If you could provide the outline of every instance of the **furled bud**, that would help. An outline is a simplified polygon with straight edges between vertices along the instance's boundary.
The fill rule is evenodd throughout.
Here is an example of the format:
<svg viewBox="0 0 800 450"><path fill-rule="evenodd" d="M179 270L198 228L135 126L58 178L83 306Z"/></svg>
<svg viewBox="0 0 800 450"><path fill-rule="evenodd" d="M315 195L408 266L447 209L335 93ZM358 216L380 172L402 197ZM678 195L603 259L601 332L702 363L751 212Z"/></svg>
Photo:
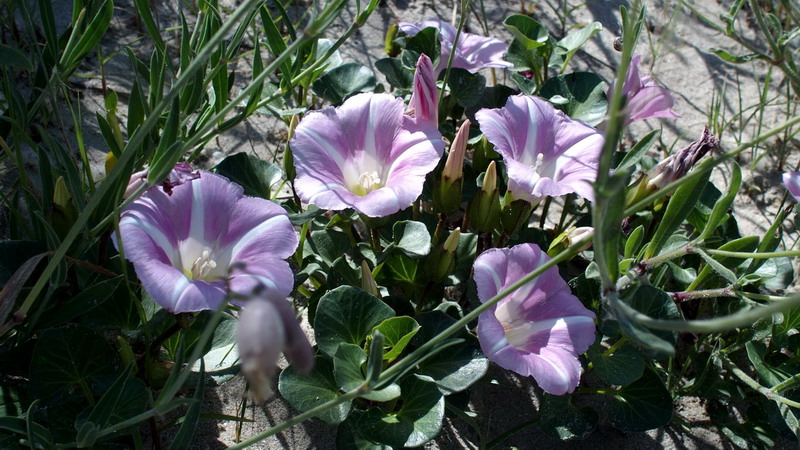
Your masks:
<svg viewBox="0 0 800 450"><path fill-rule="evenodd" d="M293 155L288 143L294 136L294 132L299 122L299 115L293 115L290 120L287 141L283 156L283 169L287 178L291 183L296 177L296 170L294 166Z"/></svg>
<svg viewBox="0 0 800 450"><path fill-rule="evenodd" d="M395 40L397 36L399 27L397 23L391 23L387 29L384 40L384 50L386 54L390 57L395 57L399 55L402 50Z"/></svg>
<svg viewBox="0 0 800 450"><path fill-rule="evenodd" d="M366 261L362 261L361 266L361 288L365 291L371 294L376 297L380 298L381 296L375 279Z"/></svg>
<svg viewBox="0 0 800 450"><path fill-rule="evenodd" d="M589 235L594 231L593 227L571 227L560 234L552 241L547 253L549 256L553 257L565 249L577 243ZM577 250L582 251L589 249L592 245L592 242L588 241Z"/></svg>
<svg viewBox="0 0 800 450"><path fill-rule="evenodd" d="M454 211L460 206L463 180L463 167L469 133L470 121L466 120L457 133L451 145L444 169L438 182L434 190L433 196L434 204L439 211L446 214Z"/></svg>
<svg viewBox="0 0 800 450"><path fill-rule="evenodd" d="M269 298L269 291L266 296L257 296L248 301L240 314L237 332L237 343L242 371L250 383L251 395L256 401L264 401L271 393L271 378L275 371L280 353L283 352L296 370L300 372L309 372L314 365L313 351L297 321L294 311L283 298Z"/></svg>
<svg viewBox="0 0 800 450"><path fill-rule="evenodd" d="M460 228L455 228L450 234L443 244L437 247L426 257L425 264L425 269L429 280L435 282L440 282L450 275L455 267L456 261L456 254L460 237Z"/></svg>
<svg viewBox="0 0 800 450"><path fill-rule="evenodd" d="M52 228L61 236L65 236L72 226L78 215L78 211L75 205L71 194L63 177L60 175L56 182L53 195Z"/></svg>
<svg viewBox="0 0 800 450"><path fill-rule="evenodd" d="M499 194L497 186L497 180L496 165L494 161L491 161L484 175L481 188L476 194L470 203L468 211L470 223L475 230L482 232L492 231L496 225L500 210L499 198Z"/></svg>

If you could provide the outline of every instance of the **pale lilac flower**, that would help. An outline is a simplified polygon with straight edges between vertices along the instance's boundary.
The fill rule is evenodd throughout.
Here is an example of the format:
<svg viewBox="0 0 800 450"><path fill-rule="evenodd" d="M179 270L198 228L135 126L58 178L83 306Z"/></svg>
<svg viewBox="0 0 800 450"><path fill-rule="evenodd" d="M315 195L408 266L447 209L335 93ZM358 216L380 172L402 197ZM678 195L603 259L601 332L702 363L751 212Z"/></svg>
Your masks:
<svg viewBox="0 0 800 450"><path fill-rule="evenodd" d="M800 202L800 172L795 171L793 172L787 172L782 175L784 185L790 194L794 197L795 201Z"/></svg>
<svg viewBox="0 0 800 450"><path fill-rule="evenodd" d="M650 118L679 118L680 116L670 109L675 105L675 100L669 90L656 84L649 76L642 76L639 71L640 55L636 55L632 59L622 88L622 92L626 99L625 107L626 125L638 120L642 120ZM609 99L613 94L613 85L608 92Z"/></svg>
<svg viewBox="0 0 800 450"><path fill-rule="evenodd" d="M504 60L503 56L508 50L508 46L497 38L486 37L462 31L459 37L451 68L461 68L473 73L485 68L510 68L514 65ZM418 23L399 22L399 27L402 32L411 36L415 35L426 28L433 27L438 29L441 48L441 54L436 70L437 74L446 68L456 35L457 29L447 22L433 19Z"/></svg>
<svg viewBox="0 0 800 450"><path fill-rule="evenodd" d="M285 211L278 205L263 199L244 196L242 187L216 174L203 172L201 177L173 187L171 196L161 187L150 189L123 211L120 223L120 233L125 255L132 263L144 288L157 303L173 313L188 312L217 308L226 296L226 281L234 293L247 295L260 286L280 297L289 296L293 286L293 274L285 259L293 254L298 244L298 239Z"/></svg>
<svg viewBox="0 0 800 450"><path fill-rule="evenodd" d="M560 276L557 267L552 267L481 314L479 318L477 331L480 343L485 355L500 366L526 376L532 376L544 391L554 395L560 395L574 391L579 383L582 369L578 356L586 351L595 339L595 314L583 306ZM484 303L550 259L536 244L522 244L509 248L487 250L476 259L474 266L474 279L477 286L479 299Z"/></svg>
<svg viewBox="0 0 800 450"><path fill-rule="evenodd" d="M553 197L574 193L589 200L593 200L593 183L596 179L600 153L604 142L603 135L595 129L580 121L571 119L544 100L531 96L517 95L508 98L505 107L496 109L482 109L475 114L483 133L494 146L496 151L502 155L508 171L508 191L512 198L525 200L535 204L547 196Z"/></svg>
<svg viewBox="0 0 800 450"><path fill-rule="evenodd" d="M415 90L408 114L402 99L386 94L367 93L355 95L336 108L330 107L308 113L296 128L294 137L290 142L297 174L295 188L301 201L329 210L352 208L369 217L384 217L408 207L421 193L426 175L436 167L442 155L445 144L435 124L437 96L433 79L426 71L430 71L431 64L427 56L421 55L414 84Z"/></svg>
<svg viewBox="0 0 800 450"><path fill-rule="evenodd" d="M264 401L271 393L271 378L275 371L280 353L284 352L287 358L298 371L308 372L313 366L313 350L298 323L295 315L286 299L269 290L266 296L259 296L248 301L240 314L236 337L241 369L249 381L251 394L254 399Z"/></svg>

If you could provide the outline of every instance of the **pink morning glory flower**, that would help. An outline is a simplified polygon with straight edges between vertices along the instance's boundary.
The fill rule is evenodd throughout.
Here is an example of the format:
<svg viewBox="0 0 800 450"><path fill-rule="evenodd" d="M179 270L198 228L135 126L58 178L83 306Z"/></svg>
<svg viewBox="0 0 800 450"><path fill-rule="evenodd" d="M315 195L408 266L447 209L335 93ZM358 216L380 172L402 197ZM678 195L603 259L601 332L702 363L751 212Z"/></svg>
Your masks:
<svg viewBox="0 0 800 450"><path fill-rule="evenodd" d="M800 172L795 171L793 172L788 172L784 173L782 177L784 185L790 194L794 197L795 201L800 202Z"/></svg>
<svg viewBox="0 0 800 450"><path fill-rule="evenodd" d="M475 115L483 133L494 146L496 151L502 155L508 170L508 191L512 198L526 200L536 205L545 196L555 197L573 193L593 201L593 183L596 179L600 153L604 142L603 134L581 121L573 120L544 100L526 95L510 96L503 108L479 110Z"/></svg>
<svg viewBox="0 0 800 450"><path fill-rule="evenodd" d="M438 99L430 72L432 68L428 56L421 55L417 66L411 103L408 112L402 99L388 94L363 93L349 98L340 107L330 107L308 113L296 128L294 137L290 143L297 172L295 190L302 201L329 210L352 208L369 217L384 217L406 208L421 195L425 176L436 167L442 155L445 144L436 126L437 105Z"/></svg>
<svg viewBox="0 0 800 450"><path fill-rule="evenodd" d="M554 395L560 395L574 391L579 383L582 369L578 356L586 351L595 339L595 314L583 306L560 276L557 267L552 267L481 314L479 318L477 332L483 352L490 359L502 367L516 372L524 376L532 376L544 391ZM550 259L536 244L522 244L509 248L487 250L476 259L474 266L474 279L477 286L479 299L484 303Z"/></svg>
<svg viewBox="0 0 800 450"><path fill-rule="evenodd" d="M149 189L123 211L120 222L120 233L125 255L132 263L144 288L157 303L173 313L190 312L217 308L226 296L226 282L234 293L249 295L260 285L281 298L289 295L293 287L293 274L285 259L293 254L298 244L298 239L285 211L278 205L263 199L244 196L242 187L217 174L202 172L200 177L172 187L170 196L160 187Z"/></svg>
<svg viewBox="0 0 800 450"><path fill-rule="evenodd" d="M508 46L500 40L461 31L451 67L464 69L474 73L484 68L507 68L514 66L502 58L508 50ZM411 36L415 35L426 28L433 27L438 29L441 47L441 55L436 70L437 74L446 68L456 35L457 29L447 22L433 19L418 23L400 22L399 27L402 32Z"/></svg>
<svg viewBox="0 0 800 450"><path fill-rule="evenodd" d="M650 118L679 118L680 116L670 109L675 105L675 100L669 90L656 84L649 76L640 75L639 68L641 56L636 54L632 59L622 90L625 97L626 125L638 120L642 120ZM613 86L608 93L609 99L613 94Z"/></svg>

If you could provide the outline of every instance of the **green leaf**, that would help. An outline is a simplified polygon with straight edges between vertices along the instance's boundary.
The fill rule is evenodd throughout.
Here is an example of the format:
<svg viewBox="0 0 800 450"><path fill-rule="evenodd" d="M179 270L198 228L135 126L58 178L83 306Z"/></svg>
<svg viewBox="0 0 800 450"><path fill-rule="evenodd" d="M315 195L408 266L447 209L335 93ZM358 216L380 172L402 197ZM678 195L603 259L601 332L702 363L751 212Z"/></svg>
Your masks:
<svg viewBox="0 0 800 450"><path fill-rule="evenodd" d="M731 177L728 191L725 196L720 199L714 204L713 209L700 236L697 239L701 241L709 237L718 226L721 225L727 215L728 209L733 202L740 188L742 180L741 170L738 164L734 161L732 165Z"/></svg>
<svg viewBox="0 0 800 450"><path fill-rule="evenodd" d="M385 337L383 360L392 360L398 357L402 352L420 328L420 326L413 318L405 316L395 317L387 319L373 329L373 331L380 331Z"/></svg>
<svg viewBox="0 0 800 450"><path fill-rule="evenodd" d="M466 70L461 68L451 68L448 80L448 84L451 93L456 99L459 105L465 108L475 105L481 100L486 86L486 78L479 74L473 74Z"/></svg>
<svg viewBox="0 0 800 450"><path fill-rule="evenodd" d="M314 323L314 327L317 345L324 354L334 356L339 345L343 343L348 343L361 346L372 329L385 320L394 316L394 311L379 299L360 289L350 286L341 286L323 295L319 302Z"/></svg>
<svg viewBox="0 0 800 450"><path fill-rule="evenodd" d="M596 193L595 210L593 211L594 241L595 260L603 286L613 286L619 274L619 263L618 244L621 234L619 228L624 215L625 201L625 191L627 183L627 177L624 173L618 172L609 177L606 185L598 188ZM602 219L598 221L598 217Z"/></svg>
<svg viewBox="0 0 800 450"><path fill-rule="evenodd" d="M614 395L609 397L609 420L614 427L627 432L640 432L660 427L667 424L671 420L673 410L672 397L656 373L648 369L640 379L622 388Z"/></svg>
<svg viewBox="0 0 800 450"><path fill-rule="evenodd" d="M131 365L123 371L114 383L103 395L94 407L87 409L75 419L75 428L78 432L78 441L79 447L90 447L94 445L99 431L135 416L145 410L150 395L143 381L131 376L133 366ZM127 430L122 429L104 437L104 439L124 434Z"/></svg>
<svg viewBox="0 0 800 450"><path fill-rule="evenodd" d="M651 330L637 323L629 317L613 309L615 315L624 334L637 344L644 348L647 354L654 358L661 358L673 354L676 340L675 332L660 330ZM650 285L642 285L631 292L626 292L626 296L623 300L635 310L651 317L659 319L678 320L681 316L672 298L665 292Z"/></svg>
<svg viewBox="0 0 800 450"><path fill-rule="evenodd" d="M366 380L362 367L367 360L367 355L365 351L357 345L351 344L341 344L338 348L333 361L334 365L334 376L337 383L342 390L346 392L359 388ZM401 394L400 387L396 384L392 384L383 389L360 396L370 401L385 402L398 398Z"/></svg>
<svg viewBox="0 0 800 450"><path fill-rule="evenodd" d="M552 101L552 97L559 96L567 101L554 105L572 118L581 120L591 125L596 125L604 120L608 107L608 100L606 96L604 82L598 75L588 72L578 72L565 75L561 75L548 79L542 87L539 95Z"/></svg>
<svg viewBox="0 0 800 450"><path fill-rule="evenodd" d="M642 243L643 239L644 228L643 225L640 225L632 231L625 243L624 258L630 258L634 257L636 253L639 249Z"/></svg>
<svg viewBox="0 0 800 450"><path fill-rule="evenodd" d="M17 49L4 44L0 44L0 66L8 66L20 68L29 71L33 71L33 66L28 58L21 52Z"/></svg>
<svg viewBox="0 0 800 450"><path fill-rule="evenodd" d="M599 377L611 384L615 385L624 386L633 382L641 377L645 368L645 362L640 353L631 345L625 344L609 355L604 355L603 349L596 345L590 347L588 354L589 358L593 365L596 373Z"/></svg>
<svg viewBox="0 0 800 450"><path fill-rule="evenodd" d="M587 407L579 408L573 406L570 395L557 396L546 394L542 396L541 414L538 425L546 433L554 435L561 440L577 440L586 438L595 430L598 420L598 414L592 409Z"/></svg>
<svg viewBox="0 0 800 450"><path fill-rule="evenodd" d="M122 282L122 276L100 281L93 284L69 300L63 303L53 310L44 315L37 324L37 328L42 329L51 327L62 324L88 312L101 305L115 294L115 292Z"/></svg>
<svg viewBox="0 0 800 450"><path fill-rule="evenodd" d="M601 31L603 27L600 22L592 22L592 23L578 29L572 31L568 34L564 38L557 42L552 56L549 62L549 67L558 67L563 72L571 59L578 50L593 36Z"/></svg>
<svg viewBox="0 0 800 450"><path fill-rule="evenodd" d="M710 51L715 54L722 59L728 62L735 64L741 64L750 62L755 59L759 58L759 54L749 54L740 56L732 54L726 50L714 48L711 48Z"/></svg>
<svg viewBox="0 0 800 450"><path fill-rule="evenodd" d="M641 139L627 152L626 152L624 157L616 169L616 171L623 171L632 170L635 166L659 138L661 133L660 130L653 130Z"/></svg>
<svg viewBox="0 0 800 450"><path fill-rule="evenodd" d="M312 84L312 89L315 94L330 102L336 106L342 104L346 98L356 93L372 91L375 88L377 81L372 70L361 64L357 63L347 63L332 69L324 74Z"/></svg>
<svg viewBox="0 0 800 450"><path fill-rule="evenodd" d="M267 199L271 199L273 195L273 187L281 182L283 175L281 169L270 163L245 152L241 152L227 157L216 166L214 170L219 174L242 186L244 190L245 195L258 197Z"/></svg>
<svg viewBox="0 0 800 450"><path fill-rule="evenodd" d="M420 258L425 256L430 252L431 246L431 237L426 226L422 222L410 221L399 221L394 224L392 229L393 241L397 247L406 255L412 258Z"/></svg>
<svg viewBox="0 0 800 450"><path fill-rule="evenodd" d="M529 50L548 45L552 46L553 40L544 26L527 15L515 14L505 18L504 24L525 49Z"/></svg>
<svg viewBox="0 0 800 450"><path fill-rule="evenodd" d="M645 253L645 258L649 258L659 253L661 248L673 233L679 227L694 208L700 197L709 179L710 171L708 171L696 179L681 186L676 190L669 202L663 217L659 224Z"/></svg>
<svg viewBox="0 0 800 450"><path fill-rule="evenodd" d="M399 89L410 89L413 83L413 72L404 67L400 59L396 58L384 58L375 61L375 66L377 70L384 74L388 83L392 86Z"/></svg>
<svg viewBox="0 0 800 450"><path fill-rule="evenodd" d="M413 65L410 67L413 69L418 59L418 55L424 53L431 59L433 67L437 67L441 55L440 47L439 30L433 27L429 27L422 30L413 36L406 37L405 51L409 51L417 54L413 58Z"/></svg>
<svg viewBox="0 0 800 450"><path fill-rule="evenodd" d="M31 364L30 391L32 397L44 399L57 395L69 396L76 395L85 397L102 394L117 376L117 358L116 353L101 336L86 327L79 325L71 325L63 328L46 330L36 344Z"/></svg>
<svg viewBox="0 0 800 450"><path fill-rule="evenodd" d="M456 334L452 337L465 339L465 343L452 346L425 359L415 373L429 378L434 381L442 394L447 395L465 390L483 377L489 368L489 361L482 353L474 337L463 331ZM416 339L419 343L426 342L445 329L455 323L455 319L441 311L432 311L418 315L417 318L422 328Z"/></svg>
<svg viewBox="0 0 800 450"><path fill-rule="evenodd" d="M313 370L307 374L298 373L291 365L282 371L279 377L278 389L281 394L294 408L302 412L308 411L329 401L336 399L342 395L334 377L334 366L331 360L323 355L316 356ZM315 417L329 424L337 424L343 422L350 412L352 401L347 401L321 413Z"/></svg>
<svg viewBox="0 0 800 450"><path fill-rule="evenodd" d="M695 281L686 290L694 290L704 285L709 278L715 272L727 278L730 283L736 283L736 277L730 269L734 269L744 261L744 258L736 258L721 256L712 257L702 252L703 257L707 264L700 270ZM757 236L748 236L728 242L720 246L719 250L733 251L738 252L749 252L753 251L757 248L759 239Z"/></svg>
<svg viewBox="0 0 800 450"><path fill-rule="evenodd" d="M324 262L330 266L351 248L350 238L342 232L331 229L326 229L322 230L317 230L312 232L304 247L304 252L303 256L304 260L307 256L314 254L318 255Z"/></svg>
<svg viewBox="0 0 800 450"><path fill-rule="evenodd" d="M417 271L418 265L418 260L411 259L403 254L395 253L390 256L386 262L386 268L389 269L392 278L397 282L404 283L413 286Z"/></svg>
<svg viewBox="0 0 800 450"><path fill-rule="evenodd" d="M444 398L434 383L423 380L413 375L408 377L400 383L403 402L398 412L385 412L379 408L372 408L358 415L356 424L359 434L371 441L391 446L396 448L421 446L435 437L440 431L444 414Z"/></svg>

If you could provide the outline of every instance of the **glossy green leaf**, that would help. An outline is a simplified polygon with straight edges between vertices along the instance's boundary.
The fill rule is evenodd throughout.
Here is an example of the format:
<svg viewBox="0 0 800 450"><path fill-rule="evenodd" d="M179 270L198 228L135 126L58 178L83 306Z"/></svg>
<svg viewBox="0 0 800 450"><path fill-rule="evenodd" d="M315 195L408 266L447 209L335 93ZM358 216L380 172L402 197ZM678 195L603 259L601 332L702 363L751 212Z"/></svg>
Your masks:
<svg viewBox="0 0 800 450"><path fill-rule="evenodd" d="M631 149L626 152L624 157L617 167L616 171L625 171L634 169L636 165L659 138L660 136L660 130L653 130L638 141Z"/></svg>
<svg viewBox="0 0 800 450"><path fill-rule="evenodd" d="M283 173L280 168L251 154L241 152L227 157L216 166L215 171L243 187L245 195L269 199L273 198L273 193L277 185L282 181Z"/></svg>
<svg viewBox="0 0 800 450"><path fill-rule="evenodd" d="M348 343L361 346L374 327L389 318L394 316L394 311L379 299L360 289L350 286L341 286L323 295L319 302L314 323L314 327L317 345L324 354L334 356L339 345L343 343Z"/></svg>
<svg viewBox="0 0 800 450"><path fill-rule="evenodd" d="M413 82L413 72L404 67L400 59L396 58L385 58L375 61L375 68L385 76L388 83L395 88L404 89L410 89Z"/></svg>
<svg viewBox="0 0 800 450"><path fill-rule="evenodd" d="M310 410L342 395L334 377L334 366L332 361L327 357L320 355L316 356L313 370L307 374L299 373L290 365L280 373L278 386L280 394L296 409L302 412ZM316 417L328 424L337 424L343 422L350 412L352 401L347 401L323 412Z"/></svg>
<svg viewBox="0 0 800 450"><path fill-rule="evenodd" d="M603 27L600 22L594 22L569 32L565 37L556 43L553 54L549 62L550 67L560 68L561 72L563 72L571 59L578 50L593 36L601 31Z"/></svg>
<svg viewBox="0 0 800 450"><path fill-rule="evenodd" d="M631 258L635 256L639 249L643 241L644 227L640 225L632 231L628 237L625 244L624 254L624 258Z"/></svg>
<svg viewBox="0 0 800 450"><path fill-rule="evenodd" d="M47 330L42 335L35 347L31 365L30 392L33 397L44 399L57 395L76 396L101 395L117 376L117 359L116 354L103 337L86 327L79 325L72 325L67 327Z"/></svg>
<svg viewBox="0 0 800 450"><path fill-rule="evenodd" d="M741 185L742 179L741 169L736 162L732 162L731 177L729 183L729 188L727 193L714 204L713 209L706 223L705 227L698 238L701 241L709 237L718 226L722 224L728 212L729 207L733 202L738 192Z"/></svg>
<svg viewBox="0 0 800 450"><path fill-rule="evenodd" d="M645 258L649 258L659 253L662 247L670 236L674 233L694 208L700 197L709 179L710 171L706 173L694 180L679 187L671 198L664 214L645 253Z"/></svg>
<svg viewBox="0 0 800 450"><path fill-rule="evenodd" d="M603 349L596 345L590 347L588 354L590 360L593 365L596 375L611 384L621 386L629 384L635 381L641 377L645 368L645 362L640 353L631 345L625 344L609 355L605 355Z"/></svg>
<svg viewBox="0 0 800 450"><path fill-rule="evenodd" d="M477 104L481 99L486 86L486 78L479 74L473 74L464 69L458 68L451 68L448 80L448 84L451 93L455 98L460 106L467 108Z"/></svg>
<svg viewBox="0 0 800 450"><path fill-rule="evenodd" d="M425 256L430 252L431 246L431 237L426 226L422 222L412 221L399 221L394 224L392 229L393 241L396 246L406 255L412 258L420 258Z"/></svg>
<svg viewBox="0 0 800 450"><path fill-rule="evenodd" d="M440 431L444 414L444 398L434 383L424 380L412 375L403 380L400 384L403 402L398 411L390 412L385 412L379 408L372 408L360 414L356 423L359 433L371 441L391 446L396 448L421 446L435 437Z"/></svg>
<svg viewBox="0 0 800 450"><path fill-rule="evenodd" d="M671 419L673 410L672 397L659 377L649 369L638 380L620 389L616 394L609 397L609 420L614 427L627 432L639 432L657 428L666 425Z"/></svg>
<svg viewBox="0 0 800 450"><path fill-rule="evenodd" d="M673 353L676 340L675 333L661 330L651 330L639 324L623 313L617 313L616 318L623 333L635 343L643 348L648 356L655 358L663 358ZM659 319L677 320L681 319L681 315L671 297L665 292L650 285L642 285L631 292L627 292L623 300L634 309L648 316Z"/></svg>
<svg viewBox="0 0 800 450"><path fill-rule="evenodd" d="M371 91L376 87L377 81L373 72L367 67L358 63L347 63L334 68L324 74L311 85L314 93L319 96L335 105L339 105L343 103L346 98L357 93Z"/></svg>
<svg viewBox="0 0 800 450"><path fill-rule="evenodd" d="M567 101L554 105L572 118L584 121L590 125L596 125L604 120L608 107L605 83L598 75L588 72L578 72L554 77L547 80L542 87L539 95L544 98L551 99L557 96Z"/></svg>
<svg viewBox="0 0 800 450"><path fill-rule="evenodd" d="M403 254L396 254L391 255L386 262L386 267L384 270L388 269L393 279L398 282L413 286L416 277L418 266L418 261L410 258Z"/></svg>
<svg viewBox="0 0 800 450"><path fill-rule="evenodd" d="M431 60L434 68L438 66L441 52L440 49L441 45L439 37L439 30L433 27L429 27L422 30L413 36L406 37L405 51L417 54L408 62L412 63L409 68L414 68L420 54L426 54Z"/></svg>
<svg viewBox="0 0 800 450"><path fill-rule="evenodd" d="M95 308L101 305L110 298L114 296L115 292L122 282L122 276L99 281L91 285L81 292L69 300L60 305L52 311L42 317L37 324L38 328L43 329L59 325L91 311Z"/></svg>
<svg viewBox="0 0 800 450"><path fill-rule="evenodd" d="M558 396L543 394L540 408L541 414L538 425L545 432L553 435L561 440L585 439L595 430L598 420L598 415L593 409L586 407L579 408L574 406L569 395Z"/></svg>
<svg viewBox="0 0 800 450"><path fill-rule="evenodd" d="M391 360L397 358L402 352L420 328L420 326L413 318L405 316L400 316L387 319L374 328L373 331L380 331L385 339L383 360Z"/></svg>
<svg viewBox="0 0 800 450"><path fill-rule="evenodd" d="M322 261L330 266L351 248L351 243L350 239L345 233L331 229L315 230L310 235L310 239L307 240L303 249L303 254L304 260L307 256L314 255L318 255Z"/></svg>
<svg viewBox="0 0 800 450"><path fill-rule="evenodd" d="M483 377L489 368L489 360L483 355L475 338L462 331L453 337L466 339L464 343L455 345L424 360L420 365L416 373L420 376L428 377L434 381L442 394L447 395L465 390ZM417 318L422 328L414 342L421 343L429 340L442 331L455 323L455 319L441 311L432 311L418 315Z"/></svg>
<svg viewBox="0 0 800 450"><path fill-rule="evenodd" d="M522 43L524 48L528 50L548 45L553 45L553 41L545 27L541 24L528 16L519 14L514 14L505 19L504 24L519 42Z"/></svg>
<svg viewBox="0 0 800 450"><path fill-rule="evenodd" d="M358 388L365 383L364 365L367 360L367 354L362 348L354 344L341 344L338 348L335 356L333 360L334 366L334 376L337 383L343 392L347 392ZM385 402L398 398L401 394L400 387L396 384L392 384L386 388L360 396L370 401Z"/></svg>

